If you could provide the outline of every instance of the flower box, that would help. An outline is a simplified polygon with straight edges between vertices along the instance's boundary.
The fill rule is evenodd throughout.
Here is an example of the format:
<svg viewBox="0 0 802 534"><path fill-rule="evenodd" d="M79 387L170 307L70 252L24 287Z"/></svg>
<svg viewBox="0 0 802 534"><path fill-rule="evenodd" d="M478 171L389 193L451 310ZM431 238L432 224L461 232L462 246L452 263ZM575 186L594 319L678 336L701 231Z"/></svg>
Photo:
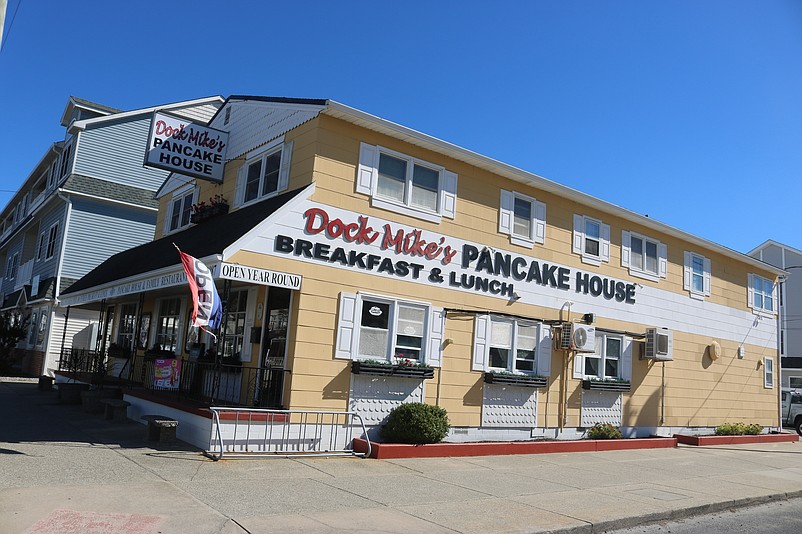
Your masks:
<svg viewBox="0 0 802 534"><path fill-rule="evenodd" d="M434 375L434 368L423 366L383 363L379 363L360 361L352 361L351 370L353 374L361 374L381 376L409 378L431 379Z"/></svg>
<svg viewBox="0 0 802 534"><path fill-rule="evenodd" d="M529 375L502 373L484 372L484 383L528 387L545 387L548 381L547 377Z"/></svg>
<svg viewBox="0 0 802 534"><path fill-rule="evenodd" d="M190 222L197 224L217 216L227 214L229 210L229 204L220 202L214 204L197 207L195 211L190 216Z"/></svg>
<svg viewBox="0 0 802 534"><path fill-rule="evenodd" d="M586 390L593 390L612 391L627 392L631 390L631 383L629 382L612 381L592 380L582 380L582 388Z"/></svg>

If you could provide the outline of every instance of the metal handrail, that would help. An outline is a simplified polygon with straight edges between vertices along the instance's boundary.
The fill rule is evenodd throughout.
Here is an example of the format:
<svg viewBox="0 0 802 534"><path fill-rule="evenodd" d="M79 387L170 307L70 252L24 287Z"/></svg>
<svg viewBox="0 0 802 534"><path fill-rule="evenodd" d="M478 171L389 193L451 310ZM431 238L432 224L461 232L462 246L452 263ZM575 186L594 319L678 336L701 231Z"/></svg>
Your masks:
<svg viewBox="0 0 802 534"><path fill-rule="evenodd" d="M227 407L209 407L213 414L214 436L220 452L206 451L206 456L216 461L225 457L268 457L329 456L356 456L369 457L371 453L370 439L366 439L367 451L363 453L353 451L353 432L354 422L358 422L362 435L367 437L367 431L362 417L354 412L286 410ZM236 446L237 433L239 426L241 413L248 414L246 433L244 445L246 452L226 452L221 430L220 413L236 413L233 442ZM298 445L311 438L313 445L324 439L324 427L328 426L335 430L329 434L329 448L323 451L313 449L290 451L288 446L292 438L292 424L297 425ZM275 445L275 450L268 452L266 450L251 452L246 451L251 445L251 433L254 414L264 415L265 426L261 442L252 445L265 449ZM273 441L274 425L279 422L290 423L281 425L279 436ZM351 448L336 448L337 439L344 439L346 443L351 443ZM341 437L338 430L340 426L344 427L347 435ZM335 423L335 417L342 417L342 424ZM330 416L330 425L325 425L325 417ZM293 416L298 420L293 424ZM315 418L312 422L308 421L311 417ZM313 433L311 437L307 437L309 432Z"/></svg>

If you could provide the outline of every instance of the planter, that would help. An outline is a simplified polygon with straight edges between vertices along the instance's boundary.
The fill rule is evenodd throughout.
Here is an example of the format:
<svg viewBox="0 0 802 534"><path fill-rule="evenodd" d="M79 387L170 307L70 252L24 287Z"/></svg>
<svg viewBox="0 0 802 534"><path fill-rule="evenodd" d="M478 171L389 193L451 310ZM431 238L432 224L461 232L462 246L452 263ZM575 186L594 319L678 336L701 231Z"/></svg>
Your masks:
<svg viewBox="0 0 802 534"><path fill-rule="evenodd" d="M484 372L484 382L490 384L509 385L513 386L538 388L539 387L545 387L548 381L547 377L511 374L503 374L488 372Z"/></svg>
<svg viewBox="0 0 802 534"><path fill-rule="evenodd" d="M586 390L595 390L610 391L627 392L631 390L631 383L627 382L618 382L594 380L582 380L582 388Z"/></svg>
<svg viewBox="0 0 802 534"><path fill-rule="evenodd" d="M780 434L739 435L727 436L718 436L714 435L698 436L675 434L674 437L682 444L697 446L724 445L752 444L757 443L796 442L800 439L797 434L785 433Z"/></svg>
<svg viewBox="0 0 802 534"><path fill-rule="evenodd" d="M450 457L527 454L582 452L666 448L676 448L677 438L638 438L603 440L583 440L511 442L442 443L419 445L380 443L371 442L371 458L382 459L408 458ZM354 452L367 453L367 441L356 437L353 441Z"/></svg>
<svg viewBox="0 0 802 534"><path fill-rule="evenodd" d="M392 377L430 379L434 377L434 368L430 367L422 367L399 365L394 365L373 363L358 361L352 361L351 370L353 374L361 374Z"/></svg>

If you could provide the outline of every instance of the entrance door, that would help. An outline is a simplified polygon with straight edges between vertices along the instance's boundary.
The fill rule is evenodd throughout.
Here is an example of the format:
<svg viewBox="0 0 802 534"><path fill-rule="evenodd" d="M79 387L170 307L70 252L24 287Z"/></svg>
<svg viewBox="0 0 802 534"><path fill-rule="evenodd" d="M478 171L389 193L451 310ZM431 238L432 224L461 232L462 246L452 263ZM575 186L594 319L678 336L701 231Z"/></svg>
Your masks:
<svg viewBox="0 0 802 534"><path fill-rule="evenodd" d="M263 372L263 402L270 406L281 407L283 388L283 382L290 308L291 290L269 286L268 291L265 319L261 347L261 367L265 368Z"/></svg>

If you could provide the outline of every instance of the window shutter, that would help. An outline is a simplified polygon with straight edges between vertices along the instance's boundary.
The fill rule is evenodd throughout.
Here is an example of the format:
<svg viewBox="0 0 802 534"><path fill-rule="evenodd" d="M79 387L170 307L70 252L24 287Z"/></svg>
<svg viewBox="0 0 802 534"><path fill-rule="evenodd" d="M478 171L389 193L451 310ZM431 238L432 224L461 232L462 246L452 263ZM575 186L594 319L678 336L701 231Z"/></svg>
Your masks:
<svg viewBox="0 0 802 534"><path fill-rule="evenodd" d="M247 172L248 163L246 162L245 164L241 165L238 171L236 186L235 196L234 201L234 207L239 207L243 202L245 190L245 184Z"/></svg>
<svg viewBox="0 0 802 534"><path fill-rule="evenodd" d="M573 215L574 222L573 241L572 251L575 253L582 254L583 250L582 244L584 232L584 217L580 215Z"/></svg>
<svg viewBox="0 0 802 534"><path fill-rule="evenodd" d="M711 260L707 258L704 258L704 271L703 275L704 283L704 292L707 296L711 295L711 271L712 273L711 264Z"/></svg>
<svg viewBox="0 0 802 534"><path fill-rule="evenodd" d="M545 241L546 225L546 206L544 202L534 201L534 212L535 216L534 227L535 232L534 233L535 242L543 245Z"/></svg>
<svg viewBox="0 0 802 534"><path fill-rule="evenodd" d="M335 358L351 359L355 348L356 338L357 298L355 294L341 293L340 295L336 345L335 352Z"/></svg>
<svg viewBox="0 0 802 534"><path fill-rule="evenodd" d="M536 356L536 371L539 376L550 376L550 372L552 353L551 326L544 324L540 324Z"/></svg>
<svg viewBox="0 0 802 534"><path fill-rule="evenodd" d="M574 365L573 378L578 379L582 379L584 376L584 356L580 353L575 353L574 358Z"/></svg>
<svg viewBox="0 0 802 534"><path fill-rule="evenodd" d="M659 243L658 248L659 276L663 278L667 278L667 245L663 243Z"/></svg>
<svg viewBox="0 0 802 534"><path fill-rule="evenodd" d="M747 293L748 303L748 307L753 308L754 306L754 284L753 279L754 275L750 273L748 275L748 284Z"/></svg>
<svg viewBox="0 0 802 534"><path fill-rule="evenodd" d="M600 256L602 261L610 262L610 226L606 224L601 224L600 236L601 240L601 247Z"/></svg>
<svg viewBox="0 0 802 534"><path fill-rule="evenodd" d="M284 143L282 150L278 181L277 188L277 192L280 192L288 188L289 177L291 161L292 157L293 141L289 141Z"/></svg>
<svg viewBox="0 0 802 534"><path fill-rule="evenodd" d="M631 233L627 231L622 231L621 266L629 269L631 260Z"/></svg>
<svg viewBox="0 0 802 534"><path fill-rule="evenodd" d="M514 205L514 195L509 191L501 189L499 217L499 233L510 235L512 234L512 225Z"/></svg>
<svg viewBox="0 0 802 534"><path fill-rule="evenodd" d="M472 370L477 371L483 371L485 368L485 359L488 352L488 346L490 335L490 319L488 315L475 315L475 321L474 344L473 351Z"/></svg>
<svg viewBox="0 0 802 534"><path fill-rule="evenodd" d="M165 218L163 226L163 235L169 234L170 229L170 222L172 218L172 213L174 209L174 205L172 198L168 201L168 206L165 212ZM44 241L45 235L43 232L42 237ZM42 256L46 256L46 249L44 255Z"/></svg>
<svg viewBox="0 0 802 534"><path fill-rule="evenodd" d="M632 367L633 339L630 337L624 337L623 342L621 362L621 379L626 380L631 382L632 378Z"/></svg>
<svg viewBox="0 0 802 534"><path fill-rule="evenodd" d="M777 292L779 284L775 282L772 286L772 311L776 313L779 309L778 302L778 292Z"/></svg>
<svg viewBox="0 0 802 534"><path fill-rule="evenodd" d="M356 192L367 195L371 195L374 178L378 171L377 167L378 151L376 146L361 143L359 161L356 184Z"/></svg>
<svg viewBox="0 0 802 534"><path fill-rule="evenodd" d="M447 170L443 170L443 185L441 193L441 212L442 216L453 219L455 217L456 209L457 187L457 174Z"/></svg>
<svg viewBox="0 0 802 534"><path fill-rule="evenodd" d="M441 367L445 316L445 311L441 308L432 308L430 315L430 330L428 346L428 351L426 357L426 363L433 367Z"/></svg>
<svg viewBox="0 0 802 534"><path fill-rule="evenodd" d="M691 276L692 254L686 250L684 253L683 284L684 290L690 291L692 287L692 283Z"/></svg>

